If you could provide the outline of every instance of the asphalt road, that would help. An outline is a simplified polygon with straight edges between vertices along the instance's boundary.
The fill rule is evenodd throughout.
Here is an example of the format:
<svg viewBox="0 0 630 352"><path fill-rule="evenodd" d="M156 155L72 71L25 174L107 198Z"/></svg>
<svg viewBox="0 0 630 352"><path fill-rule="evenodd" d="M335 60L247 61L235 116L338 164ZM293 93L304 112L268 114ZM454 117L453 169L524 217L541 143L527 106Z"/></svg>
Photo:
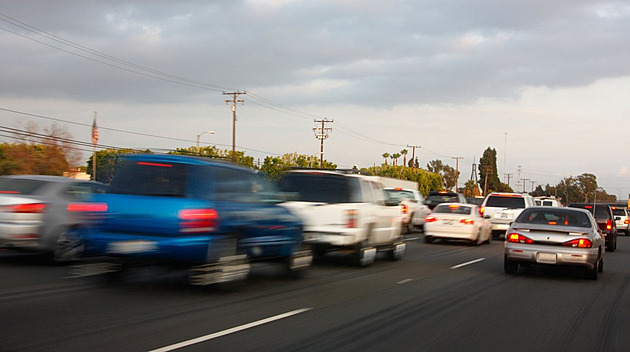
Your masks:
<svg viewBox="0 0 630 352"><path fill-rule="evenodd" d="M98 278L68 278L68 267L48 265L38 256L0 252L0 351L450 351L630 351L630 334L625 331L630 324L630 238L620 236L617 252L606 254L604 272L597 281L584 279L580 270L557 268L529 268L515 276L505 275L502 270L502 241L477 247L461 243L424 244L421 233L409 235L407 253L402 261L392 262L382 258L369 268L351 267L342 257L330 257L318 262L303 279L284 278L276 266L257 265L246 283L232 292L213 287L193 287L187 285L183 276L153 269L135 270L120 283L108 283Z"/></svg>

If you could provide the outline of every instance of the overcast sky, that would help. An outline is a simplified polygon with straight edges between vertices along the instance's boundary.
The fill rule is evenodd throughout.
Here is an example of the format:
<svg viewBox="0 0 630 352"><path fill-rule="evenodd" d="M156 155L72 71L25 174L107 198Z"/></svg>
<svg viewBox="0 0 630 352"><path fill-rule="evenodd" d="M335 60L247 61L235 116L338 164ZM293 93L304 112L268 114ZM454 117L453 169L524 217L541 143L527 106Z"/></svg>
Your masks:
<svg viewBox="0 0 630 352"><path fill-rule="evenodd" d="M265 156L294 152L319 156L320 145L313 132L314 120L329 119L332 130L325 142L325 158L343 167L381 165L383 152L395 153L412 144L422 147L415 150L422 166L435 158L455 167L455 157L460 157L460 185L470 178L472 165L488 147L496 148L500 178L515 187L519 174L531 191L532 183L556 185L563 178L592 172L605 190L626 200L630 189L630 98L630 1L446 0L424 1L340 0L96 1L0 0L0 126L22 128L31 121L47 128L53 120L70 131L76 140L89 142L92 119L96 110L101 144L129 148L171 149L195 145L196 135L212 129L216 134L202 134L201 143L232 149L232 113L222 92L246 91L237 107L236 148L262 161ZM4 135L0 141L14 142Z"/></svg>

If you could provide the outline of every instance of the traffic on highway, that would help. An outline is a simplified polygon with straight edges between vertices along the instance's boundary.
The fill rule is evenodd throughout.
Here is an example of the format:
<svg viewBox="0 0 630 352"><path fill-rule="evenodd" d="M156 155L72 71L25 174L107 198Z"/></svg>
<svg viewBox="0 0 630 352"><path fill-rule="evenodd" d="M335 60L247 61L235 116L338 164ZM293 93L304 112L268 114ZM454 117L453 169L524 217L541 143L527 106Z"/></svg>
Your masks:
<svg viewBox="0 0 630 352"><path fill-rule="evenodd" d="M409 226L413 207L403 199L390 199L384 184L394 181L347 171L299 170L286 173L277 185L268 184L250 171L230 164L179 156L135 155L126 159L106 191L82 195L61 207L71 214L61 231L44 231L47 246L38 246L39 232L10 232L6 229L30 222L29 229L46 228L48 201L44 197L22 196L19 208L6 203L24 192L11 181L1 193L3 227L0 254L0 351L391 351L626 351L630 338L622 329L629 323L630 240L616 229L617 216L606 220L596 210L602 208L613 214L609 205L563 207L536 205L530 196L514 193L491 193L481 205L443 202L436 205L421 227ZM615 242L605 242L613 232Z"/></svg>

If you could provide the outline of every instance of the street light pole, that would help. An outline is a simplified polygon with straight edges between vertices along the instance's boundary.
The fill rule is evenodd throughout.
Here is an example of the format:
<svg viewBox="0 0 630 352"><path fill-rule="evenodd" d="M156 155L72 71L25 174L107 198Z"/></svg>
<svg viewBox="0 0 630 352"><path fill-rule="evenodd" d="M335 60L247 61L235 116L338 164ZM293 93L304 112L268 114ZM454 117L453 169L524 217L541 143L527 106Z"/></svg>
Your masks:
<svg viewBox="0 0 630 352"><path fill-rule="evenodd" d="M200 152L199 148L200 140L200 136L206 133L212 134L216 134L215 133L214 131L205 131L197 135L196 138L196 153L199 154Z"/></svg>

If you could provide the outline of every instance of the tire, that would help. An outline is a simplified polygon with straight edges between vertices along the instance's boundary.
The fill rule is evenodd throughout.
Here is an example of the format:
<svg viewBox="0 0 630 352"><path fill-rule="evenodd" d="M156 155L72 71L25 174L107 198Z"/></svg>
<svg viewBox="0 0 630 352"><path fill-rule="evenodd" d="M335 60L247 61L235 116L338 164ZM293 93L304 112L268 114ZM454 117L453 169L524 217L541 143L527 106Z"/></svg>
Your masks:
<svg viewBox="0 0 630 352"><path fill-rule="evenodd" d="M362 267L366 267L371 265L375 262L376 256L376 248L368 246L361 244L358 248L356 253L354 255L354 261L356 266Z"/></svg>
<svg viewBox="0 0 630 352"><path fill-rule="evenodd" d="M606 242L611 242L606 244L606 250L609 252L614 252L616 248L615 239L613 238L609 241Z"/></svg>
<svg viewBox="0 0 630 352"><path fill-rule="evenodd" d="M75 228L65 228L67 229L62 229L55 243L53 251L53 259L54 263L67 263L77 261L82 255L84 248L84 243L79 237Z"/></svg>
<svg viewBox="0 0 630 352"><path fill-rule="evenodd" d="M426 236L425 234L425 243L433 243L433 238L430 236Z"/></svg>
<svg viewBox="0 0 630 352"><path fill-rule="evenodd" d="M518 270L519 264L512 262L508 260L507 256L504 256L504 272L507 274L517 274Z"/></svg>
<svg viewBox="0 0 630 352"><path fill-rule="evenodd" d="M388 258L392 261L398 261L402 259L405 254L406 250L406 245L405 243L401 241L402 242L397 242L393 244L393 248L388 252Z"/></svg>
<svg viewBox="0 0 630 352"><path fill-rule="evenodd" d="M604 265L604 260L602 255L599 260L598 268L598 272L601 273L603 273Z"/></svg>
<svg viewBox="0 0 630 352"><path fill-rule="evenodd" d="M586 269L586 278L592 280L597 280L598 276L599 268L599 261L600 260L596 261L594 266L593 269Z"/></svg>
<svg viewBox="0 0 630 352"><path fill-rule="evenodd" d="M303 278L308 270L312 265L313 256L312 251L308 248L303 248L294 253L283 260L283 266L287 277L294 279L298 279ZM300 264L296 267L297 262Z"/></svg>

